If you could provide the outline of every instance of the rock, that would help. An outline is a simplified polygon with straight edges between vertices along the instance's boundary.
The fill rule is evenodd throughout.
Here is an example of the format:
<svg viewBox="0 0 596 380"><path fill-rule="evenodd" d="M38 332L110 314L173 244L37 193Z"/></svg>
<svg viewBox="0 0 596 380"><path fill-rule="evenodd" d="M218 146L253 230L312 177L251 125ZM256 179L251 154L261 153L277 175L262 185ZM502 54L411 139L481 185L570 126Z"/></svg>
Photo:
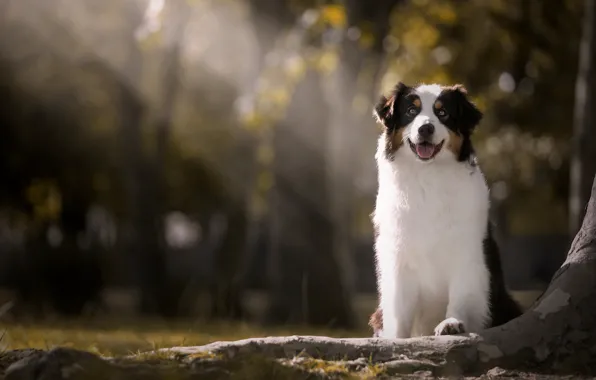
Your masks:
<svg viewBox="0 0 596 380"><path fill-rule="evenodd" d="M419 360L403 359L399 359L384 363L383 365L386 370L388 374L394 375L401 374L414 374L418 372L430 373L431 374L437 369L437 365L429 361Z"/></svg>
<svg viewBox="0 0 596 380"><path fill-rule="evenodd" d="M43 355L45 351L36 349L18 349L16 350L8 351L0 353L0 370L4 373L12 364L29 357L36 355Z"/></svg>
<svg viewBox="0 0 596 380"><path fill-rule="evenodd" d="M84 379L94 380L95 379L124 379L118 371L106 361L92 353L65 348L58 348L45 352L36 350L23 357L9 366L6 370L5 375L5 380L56 380L67 379L71 380Z"/></svg>

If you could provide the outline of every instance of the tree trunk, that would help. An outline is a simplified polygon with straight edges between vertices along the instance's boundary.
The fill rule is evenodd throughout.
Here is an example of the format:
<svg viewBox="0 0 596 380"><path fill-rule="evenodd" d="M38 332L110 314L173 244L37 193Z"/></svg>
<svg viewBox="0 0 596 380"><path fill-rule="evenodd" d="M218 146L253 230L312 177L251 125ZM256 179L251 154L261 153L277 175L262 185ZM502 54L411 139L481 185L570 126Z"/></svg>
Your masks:
<svg viewBox="0 0 596 380"><path fill-rule="evenodd" d="M337 68L333 74L327 93L328 102L333 110L329 118L329 147L325 150L327 154L326 160L329 166L328 176L329 186L333 195L330 199L329 209L332 223L333 254L340 265L340 269L345 295L349 300L354 292L353 248L355 245L353 228L354 222L355 179L354 170L358 165L359 159L358 153L359 129L359 116L354 112L353 105L357 92L357 80L364 58L364 53L358 46L358 41L349 37L347 30L351 27L356 27L358 23L355 19L358 15L351 11L350 4L346 4L348 27L343 32Z"/></svg>
<svg viewBox="0 0 596 380"><path fill-rule="evenodd" d="M161 71L162 75L160 105L154 124L156 140L156 148L153 154L148 154L146 158L146 177L143 178L146 202L144 219L155 221L146 227L152 229L155 236L151 238L145 237L149 244L145 251L150 252L155 264L160 265L150 269L148 273L158 280L156 288L147 284L152 281L150 276L143 276L143 281L142 311L149 314L157 314L163 316L175 316L179 314L179 303L183 288L176 287L173 280L167 272L166 257L168 250L164 235L164 217L167 210L166 200L168 191L167 184L166 172L174 110L179 89L180 80L179 76L181 68L180 59L184 33L189 16L190 10L185 0L169 2L171 8L168 13L162 33L165 41L165 47L156 54L161 61ZM146 267L154 265L145 263Z"/></svg>
<svg viewBox="0 0 596 380"><path fill-rule="evenodd" d="M271 321L284 323L289 322L348 327L352 325L351 307L344 292L339 266L333 254L332 227L327 210L331 195L328 191L326 182L325 153L327 146L327 117L320 76L310 69L303 80L298 85L287 112L285 121L278 125L275 135L275 159L274 166L275 184L272 205L274 232L272 248L274 250L272 304L269 312Z"/></svg>
<svg viewBox="0 0 596 380"><path fill-rule="evenodd" d="M582 39L580 43L579 64L576 86L575 105L574 135L572 139L571 150L571 180L570 184L569 225L571 235L575 234L579 227L584 215L586 205L590 195L590 180L596 171L596 128L593 124L596 120L594 116L596 109L594 108L596 81L596 33L595 21L596 6L592 0L585 0L585 7Z"/></svg>
<svg viewBox="0 0 596 380"><path fill-rule="evenodd" d="M355 239L354 234L354 206L357 194L355 180L362 169L360 143L367 135L361 127L372 121L370 111L362 113L354 109L354 102L360 90L367 95L378 93L376 87L382 74L383 42L389 30L389 20L392 10L401 0L378 0L374 7L367 6L364 2L357 0L345 0L348 27L344 30L340 48L339 66L333 76L327 95L333 110L330 116L330 126L328 155L330 188L333 196L330 200L330 210L333 226L333 254L340 264L343 284L348 299L355 293L354 284L355 273L353 268ZM352 28L373 33L374 43L370 50L360 46L360 41L349 32ZM369 68L372 74L368 82L372 83L369 89L358 88L359 77Z"/></svg>
<svg viewBox="0 0 596 380"><path fill-rule="evenodd" d="M166 305L169 299L166 289L165 258L163 252L163 233L160 222L159 208L155 201L159 192L156 185L154 161L149 159L142 143L142 129L144 109L138 89L142 76L143 57L134 39L134 33L131 29L128 51L129 55L124 69L125 77L119 80L120 96L120 125L123 161L123 174L125 186L125 198L127 209L123 247L133 259L134 265L138 270L138 285L141 293L140 312L147 314L167 314ZM131 26L141 25L142 18L137 7L131 6Z"/></svg>
<svg viewBox="0 0 596 380"><path fill-rule="evenodd" d="M532 363L562 370L577 368L594 368L593 348L596 344L596 178L593 177L591 196L581 228L574 239L565 262L553 277L548 288L530 310L518 318L502 326L490 329L481 334L486 362L498 361L501 366L506 364L515 365L526 363Z"/></svg>
<svg viewBox="0 0 596 380"><path fill-rule="evenodd" d="M304 81L299 84L290 104L285 121L279 124L274 131L270 132L275 151L273 165L275 187L269 196L271 209L267 219L269 236L269 276L271 303L266 318L273 323L301 323L332 324L343 326L351 324L351 311L348 300L342 292L344 283L333 252L332 227L328 214L329 196L326 180L325 153L327 146L327 116L324 108L325 100L322 96L321 79L317 72L309 71ZM265 69L265 58L275 45L284 29L293 26L294 15L283 1L250 0L262 59L258 66Z"/></svg>
<svg viewBox="0 0 596 380"><path fill-rule="evenodd" d="M229 199L226 206L226 231L222 241L215 254L215 266L216 274L211 293L211 317L223 319L242 319L245 315L241 300L242 288L244 256L246 249L248 227L247 212L244 201L240 200Z"/></svg>

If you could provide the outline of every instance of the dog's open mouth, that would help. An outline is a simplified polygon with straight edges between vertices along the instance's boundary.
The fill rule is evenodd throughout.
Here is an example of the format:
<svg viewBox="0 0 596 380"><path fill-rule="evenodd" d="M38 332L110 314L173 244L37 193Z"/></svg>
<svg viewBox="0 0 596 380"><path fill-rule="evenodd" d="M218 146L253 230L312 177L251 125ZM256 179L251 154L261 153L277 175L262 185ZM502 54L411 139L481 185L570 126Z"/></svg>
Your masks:
<svg viewBox="0 0 596 380"><path fill-rule="evenodd" d="M437 144L433 144L428 142L424 142L415 144L410 140L408 138L408 142L412 151L415 153L418 158L424 161L429 160L433 158L439 153L443 146L444 140Z"/></svg>

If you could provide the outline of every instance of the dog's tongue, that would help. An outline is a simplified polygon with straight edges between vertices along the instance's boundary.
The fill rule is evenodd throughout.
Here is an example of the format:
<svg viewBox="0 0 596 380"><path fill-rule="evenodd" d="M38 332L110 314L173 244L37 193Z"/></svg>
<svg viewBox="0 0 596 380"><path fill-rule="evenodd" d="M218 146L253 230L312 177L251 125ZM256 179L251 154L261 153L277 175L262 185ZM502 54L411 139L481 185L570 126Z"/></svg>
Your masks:
<svg viewBox="0 0 596 380"><path fill-rule="evenodd" d="M419 157L424 158L426 159L431 157L434 152L434 146L435 145L426 143L424 144L417 144L416 147L416 151Z"/></svg>

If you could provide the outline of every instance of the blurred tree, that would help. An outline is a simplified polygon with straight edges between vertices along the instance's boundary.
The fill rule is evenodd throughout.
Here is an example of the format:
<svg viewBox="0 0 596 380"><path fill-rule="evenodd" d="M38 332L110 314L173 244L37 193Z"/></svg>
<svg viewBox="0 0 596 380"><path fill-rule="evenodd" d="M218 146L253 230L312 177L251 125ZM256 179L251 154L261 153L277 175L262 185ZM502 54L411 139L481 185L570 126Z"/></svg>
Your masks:
<svg viewBox="0 0 596 380"><path fill-rule="evenodd" d="M267 59L261 61L260 94L257 94L256 109L249 118L249 125L259 124L262 144L258 156L262 167L257 183L269 198L267 217L270 228L270 249L269 260L271 296L268 320L274 322L329 324L346 327L353 323L345 273L346 266L339 265L342 259L334 248L334 230L341 227L332 220L329 206L333 198L329 174L335 169L329 166L329 145L328 100L323 92L324 74L333 55L326 54L321 45L325 24L329 21L342 24L343 6L321 6L308 1L294 2L289 7L283 4L258 0L250 2L262 56ZM271 181L266 180L272 170L273 177ZM350 226L349 220L340 222ZM274 186L268 188L269 181Z"/></svg>
<svg viewBox="0 0 596 380"><path fill-rule="evenodd" d="M164 218L170 206L167 202L169 187L166 172L171 165L172 148L171 144L173 135L172 131L174 122L175 107L180 94L181 74L183 74L183 68L181 63L183 38L188 21L192 14L187 0L173 0L165 3L160 13L155 15L161 19L152 21L163 23L162 27L154 32L153 37L161 40L160 48L154 49L154 54L146 53L151 56L155 56L155 61L159 62L157 73L161 81L160 88L156 91L159 95L153 125L156 140L154 154L155 165L154 170L156 193L155 201L157 209L159 231L165 231ZM178 315L190 305L182 305L182 297L188 284L176 279L173 275L166 271L163 292L167 293L169 314ZM162 243L165 256L170 250L164 238Z"/></svg>
<svg viewBox="0 0 596 380"><path fill-rule="evenodd" d="M333 227L333 254L341 266L342 282L348 298L352 296L355 277L353 267L355 240L355 218L359 203L355 183L361 172L369 169L367 165L362 165L361 158L366 155L359 143L369 135L363 126L370 125L370 108L361 104L370 104L376 99L379 80L383 71L384 43L390 28L390 19L393 9L402 1L398 0L385 0L369 3L353 0L346 0L339 4L331 5L325 9L332 15L322 19L328 26L325 32L329 36L327 48L337 55L336 60L337 64L333 67L327 94L328 103L332 108L330 115L329 147L324 150L328 152L330 189L333 195L330 199L330 208Z"/></svg>
<svg viewBox="0 0 596 380"><path fill-rule="evenodd" d="M548 2L519 2L514 10L498 1L488 8L490 20L495 24L499 44L511 54L503 55L493 48L493 53L482 53L487 61L494 62L493 70L503 70L494 74L500 91L489 92L486 100L491 102L489 133L500 138L501 145L494 139L487 139L484 154L489 150L497 154L507 151L508 160L498 162L489 157L484 160L490 162L490 173L493 180L504 180L507 195L503 202L508 211L511 229L517 233L566 233L568 200L569 140L572 130L563 126L569 126L569 116L573 111L573 85L576 75L581 8L578 1L565 1L552 4ZM556 107L537 107L536 104L556 104ZM489 76L483 86L489 90ZM543 204L550 204L548 211Z"/></svg>
<svg viewBox="0 0 596 380"><path fill-rule="evenodd" d="M90 203L97 202L110 209L124 226L118 235L122 243L122 251L129 261L111 253L111 270L135 282L142 290L142 307L147 313L172 315L176 311L177 291L170 282L163 231L163 216L166 210L179 207L186 212L202 215L223 211L229 214L229 230L217 256L213 303L214 314L239 314L240 294L235 290L234 305L224 301L222 308L218 300L222 284L236 283L244 248L242 223L245 206L234 190L243 176L229 171L240 164L229 157L239 153L241 133L232 130L234 115L229 112L235 99L234 86L204 69L200 89L197 85L190 91L178 85L185 73L180 62L185 41L182 37L186 19L193 16L189 3L168 1L165 20L166 34L154 33L143 39L139 30L148 14L147 3L110 1L103 3L83 2L64 8L60 14L48 3L32 12L26 10L37 2L26 0L22 2L11 2L16 8L8 12L9 22L2 24L3 36L11 35L15 38L0 38L3 57L15 75L2 71L2 83L6 83L12 110L2 109L0 117L11 127L1 129L1 165L11 183L0 190L2 206L16 208L35 219L34 210L42 210L41 214L64 220L65 230L79 232L84 229L85 213ZM32 202L23 195L37 178L49 179L57 184L60 202L55 208ZM201 148L208 148L209 163L185 143L197 139ZM175 125L191 125L192 138L173 129ZM40 43L39 29L52 36L50 44ZM18 94L21 89L37 93L39 99ZM194 111L180 116L174 112L181 109ZM195 128L199 119L203 128ZM174 43L163 44L165 38Z"/></svg>
<svg viewBox="0 0 596 380"><path fill-rule="evenodd" d="M125 185L126 203L127 208L123 240L124 251L133 258L138 271L140 296L140 309L141 313L168 316L176 313L171 301L176 297L170 297L167 290L167 280L164 238L161 217L162 205L159 198L159 186L155 156L148 152L143 143L143 135L144 117L146 108L138 91L142 78L143 56L135 36L145 21L142 11L133 3L127 3L125 8L129 26L126 37L126 58L123 69L124 77L118 78L117 85L119 89L119 124L121 136L122 168L123 181Z"/></svg>
<svg viewBox="0 0 596 380"><path fill-rule="evenodd" d="M583 22L582 26L583 30L579 53L579 67L576 85L574 132L571 147L571 173L569 215L569 233L575 234L581 225L591 192L592 179L596 171L596 110L593 106L595 100L596 76L596 18L596 7L593 1L585 0L584 5Z"/></svg>
<svg viewBox="0 0 596 380"><path fill-rule="evenodd" d="M273 321L329 325L337 327L351 327L353 323L350 302L343 288L339 264L333 253L333 226L326 209L332 195L327 186L324 153L328 143L327 132L327 113L319 75L316 71L308 69L305 77L298 85L293 95L285 119L276 126L275 141L275 160L274 164L275 184L272 201L273 247L275 277L274 277L270 316Z"/></svg>

